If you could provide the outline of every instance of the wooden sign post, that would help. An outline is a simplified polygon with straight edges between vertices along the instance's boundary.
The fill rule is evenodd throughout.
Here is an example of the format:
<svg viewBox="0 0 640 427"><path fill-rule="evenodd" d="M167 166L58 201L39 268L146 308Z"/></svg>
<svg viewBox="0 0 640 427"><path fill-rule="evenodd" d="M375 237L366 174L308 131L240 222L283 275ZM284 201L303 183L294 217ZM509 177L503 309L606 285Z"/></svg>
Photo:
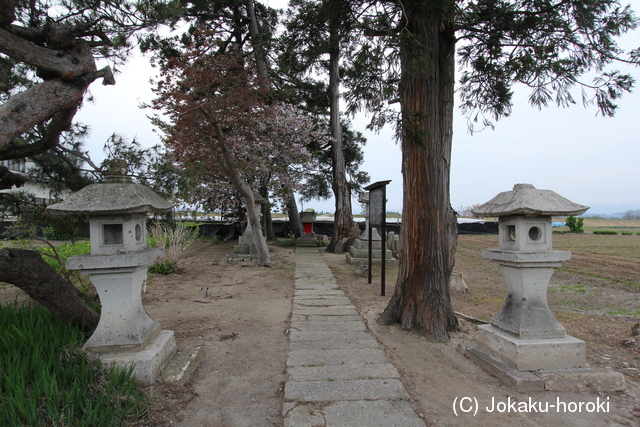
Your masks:
<svg viewBox="0 0 640 427"><path fill-rule="evenodd" d="M372 283L372 227L381 228L380 233L382 241L381 244L381 296L385 296L385 271L386 249L386 186L392 180L380 181L363 188L369 192L369 233L368 237L369 241L368 252L368 283Z"/></svg>

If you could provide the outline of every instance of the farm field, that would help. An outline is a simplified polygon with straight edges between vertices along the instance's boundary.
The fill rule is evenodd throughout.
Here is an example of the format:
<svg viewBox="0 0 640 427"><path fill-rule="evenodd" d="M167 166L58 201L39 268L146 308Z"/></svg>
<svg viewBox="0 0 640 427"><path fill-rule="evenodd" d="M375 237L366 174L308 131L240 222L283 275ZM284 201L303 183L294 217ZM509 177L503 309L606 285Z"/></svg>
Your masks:
<svg viewBox="0 0 640 427"><path fill-rule="evenodd" d="M569 334L586 341L589 361L593 366L608 367L620 370L631 378L640 379L640 348L638 344L640 337L631 338L631 328L640 321L640 235L595 235L588 231L584 234L553 234L553 249L572 251L572 256L551 278L548 293L549 304L559 321L566 327ZM465 280L470 289L468 293L453 293L452 298L456 311L487 321L501 308L505 294L505 285L498 264L482 258L481 250L498 246L497 236L484 235L478 236L464 235L459 237L455 269L463 274Z"/></svg>

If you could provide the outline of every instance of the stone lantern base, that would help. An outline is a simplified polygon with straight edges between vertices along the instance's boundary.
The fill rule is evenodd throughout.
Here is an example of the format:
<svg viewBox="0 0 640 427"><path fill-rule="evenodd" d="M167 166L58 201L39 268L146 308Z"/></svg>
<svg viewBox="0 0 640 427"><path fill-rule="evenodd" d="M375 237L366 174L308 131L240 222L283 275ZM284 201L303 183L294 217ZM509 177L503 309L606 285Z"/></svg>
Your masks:
<svg viewBox="0 0 640 427"><path fill-rule="evenodd" d="M529 339L521 338L499 329L491 325L479 325L478 330L478 345L490 354L504 362L508 365L520 371L535 371L543 369L558 369L581 368L586 365L586 342L567 335L562 338Z"/></svg>
<svg viewBox="0 0 640 427"><path fill-rule="evenodd" d="M626 390L626 382L623 374L612 370L582 367L576 368L543 368L536 370L519 370L510 363L509 357L524 363L536 357L546 357L550 349L549 343L545 343L545 348L536 348L536 342L541 340L505 340L501 342L510 356L498 355L484 347L481 339L476 343L461 342L458 346L459 350L486 371L498 379L507 386L519 392L550 391L609 392L618 392ZM567 341L564 348L560 348L559 353L565 352L575 363L579 357L580 347L579 343ZM557 362L559 358L557 354L551 357ZM499 338L494 335L491 339L499 342ZM544 362L537 366L545 366Z"/></svg>
<svg viewBox="0 0 640 427"><path fill-rule="evenodd" d="M123 369L133 366L133 375L135 376L137 384L145 387L153 384L163 371L176 352L177 348L174 336L174 332L169 330L162 330L158 334L145 348L137 352L125 353L124 352L99 354L99 358L104 365L114 365Z"/></svg>
<svg viewBox="0 0 640 427"><path fill-rule="evenodd" d="M162 255L162 249L149 248L138 252L107 255L80 255L68 259L66 268L79 270L84 274L88 274L98 293L102 306L101 316L95 331L85 344L85 350L96 354L103 364L126 368L133 365L133 373L139 385L147 386L153 383L176 352L176 344L173 331L162 330L159 324L147 314L142 303L141 292L143 283L146 278L147 267Z"/></svg>

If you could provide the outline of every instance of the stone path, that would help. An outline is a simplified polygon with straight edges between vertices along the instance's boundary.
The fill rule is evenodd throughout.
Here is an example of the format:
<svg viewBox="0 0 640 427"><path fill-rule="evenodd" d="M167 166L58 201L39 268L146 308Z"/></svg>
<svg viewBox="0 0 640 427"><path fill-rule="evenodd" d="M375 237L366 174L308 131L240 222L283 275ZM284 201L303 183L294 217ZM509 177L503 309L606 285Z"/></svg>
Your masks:
<svg viewBox="0 0 640 427"><path fill-rule="evenodd" d="M287 362L287 371L289 378L285 386L283 413L286 427L336 426L347 427L399 426L403 427L426 426L407 401L408 395L397 371L387 360L378 343L366 329L364 322L350 301L338 287L336 281L317 248L300 248L296 249L295 291L290 332L290 349Z"/></svg>

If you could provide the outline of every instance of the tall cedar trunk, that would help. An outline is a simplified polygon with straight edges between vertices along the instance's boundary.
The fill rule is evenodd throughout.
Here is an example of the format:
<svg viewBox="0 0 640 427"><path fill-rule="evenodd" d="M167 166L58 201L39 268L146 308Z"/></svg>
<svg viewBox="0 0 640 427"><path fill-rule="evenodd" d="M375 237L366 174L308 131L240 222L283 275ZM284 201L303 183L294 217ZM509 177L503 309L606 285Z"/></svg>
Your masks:
<svg viewBox="0 0 640 427"><path fill-rule="evenodd" d="M339 35L339 16L333 16L330 20L330 72L329 90L330 112L330 125L333 139L332 148L332 158L333 178L332 185L335 201L334 228L331 240L326 250L335 253L343 253L345 249L345 243L354 236L354 224L351 209L351 195L346 176L346 168L343 149L342 129L340 121L339 92L339 84L340 80L339 69L340 46Z"/></svg>
<svg viewBox="0 0 640 427"><path fill-rule="evenodd" d="M0 250L0 282L9 283L23 290L32 298L46 307L57 317L66 322L70 321L83 325L85 330L94 330L99 320L99 315L82 301L73 285L59 275L43 260L38 252L24 249L8 248Z"/></svg>
<svg viewBox="0 0 640 427"><path fill-rule="evenodd" d="M302 234L303 227L301 223L300 218L299 212L295 198L294 192L291 192L287 198L286 202L286 206L288 214L289 220L289 226L292 233L296 238L300 237Z"/></svg>
<svg viewBox="0 0 640 427"><path fill-rule="evenodd" d="M449 279L453 269L455 248L457 240L457 225L455 215L450 205L449 184L452 139L455 41L452 25L440 17L448 15L420 10L424 2L414 1L405 4L405 31L401 45L401 61L402 71L400 92L403 126L402 150L403 192L403 219L401 233L400 262L395 292L378 323L385 324L400 323L403 330L417 329L424 332L427 338L438 341L449 340L449 333L459 327L451 305L449 291Z"/></svg>

